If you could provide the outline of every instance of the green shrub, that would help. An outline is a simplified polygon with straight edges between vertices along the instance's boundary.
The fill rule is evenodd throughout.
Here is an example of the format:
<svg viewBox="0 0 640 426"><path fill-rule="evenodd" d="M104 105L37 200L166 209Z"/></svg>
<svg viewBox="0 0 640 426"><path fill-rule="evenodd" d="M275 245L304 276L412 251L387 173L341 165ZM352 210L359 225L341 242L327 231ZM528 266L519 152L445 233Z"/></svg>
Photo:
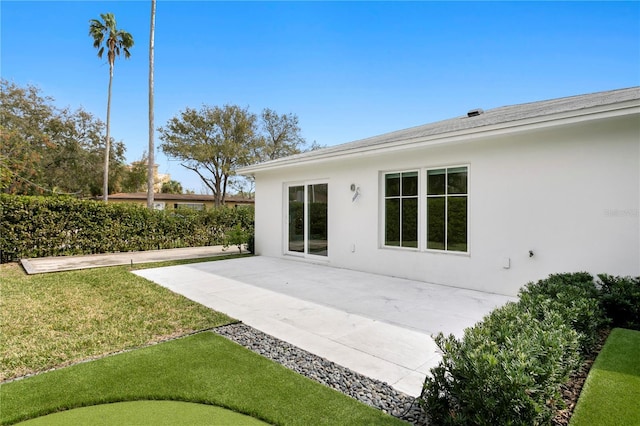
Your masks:
<svg viewBox="0 0 640 426"><path fill-rule="evenodd" d="M132 251L227 244L228 233L236 233L239 226L243 234L251 235L253 231L253 208L220 208L201 211L182 210L178 212L150 210L138 205L79 200L66 197L31 197L0 194L0 262L7 262L22 258Z"/></svg>
<svg viewBox="0 0 640 426"><path fill-rule="evenodd" d="M255 235L253 231L249 236L247 244L247 251L253 254L255 254Z"/></svg>
<svg viewBox="0 0 640 426"><path fill-rule="evenodd" d="M498 308L473 327L466 330L462 340L438 335L435 340L443 355L441 363L431 371L433 375L425 379L423 405L433 424L524 425L548 424L562 402L560 387L579 365L581 352L588 352L597 338L598 332L607 322L600 301L600 294L590 273L551 274L547 279L528 284L519 292L519 301ZM603 286L612 294L618 289L623 293L632 293L633 283L608 278Z"/></svg>
<svg viewBox="0 0 640 426"><path fill-rule="evenodd" d="M589 352L598 337L598 332L607 322L605 316L598 299L598 292L592 276L584 271L577 273L554 274L543 280L527 284L519 294L519 303L535 314L536 318L541 319L547 311L552 310L558 313L563 319L565 324L578 332L581 351L585 353Z"/></svg>
<svg viewBox="0 0 640 426"><path fill-rule="evenodd" d="M586 272L578 272L574 273L552 274L547 278L534 283L530 283L525 286L526 291L530 293L542 294L550 298L558 298L560 295L570 293L581 297L598 298L598 292L592 275Z"/></svg>
<svg viewBox="0 0 640 426"><path fill-rule="evenodd" d="M515 303L511 303L495 310L480 323L466 330L463 339L459 341L453 336L446 337L439 333L435 340L442 352L443 359L439 365L431 370L432 376L425 379L423 406L433 424L464 425L472 424L485 425L533 425L548 423L561 403L560 386L579 363L578 348L578 333L566 325L564 318L552 309L544 308L535 312ZM540 319L540 311L545 312Z"/></svg>
<svg viewBox="0 0 640 426"><path fill-rule="evenodd" d="M615 277L599 274L600 283L595 283L590 273L551 274L547 279L528 284L519 292L519 301L498 308L473 327L466 330L462 340L440 334L434 339L442 352L442 360L425 381L422 403L432 423L455 425L527 425L548 424L562 403L560 387L581 362L581 354L591 350L601 328L612 322L614 326L640 329L640 277Z"/></svg>
<svg viewBox="0 0 640 426"><path fill-rule="evenodd" d="M228 247L235 244L242 253L242 247L248 245L250 235L250 231L242 228L240 224L236 224L236 225L227 231L224 238L224 246Z"/></svg>
<svg viewBox="0 0 640 426"><path fill-rule="evenodd" d="M612 322L612 326L637 330L640 330L640 277L616 277L604 274L598 275L600 282L599 284L601 305Z"/></svg>

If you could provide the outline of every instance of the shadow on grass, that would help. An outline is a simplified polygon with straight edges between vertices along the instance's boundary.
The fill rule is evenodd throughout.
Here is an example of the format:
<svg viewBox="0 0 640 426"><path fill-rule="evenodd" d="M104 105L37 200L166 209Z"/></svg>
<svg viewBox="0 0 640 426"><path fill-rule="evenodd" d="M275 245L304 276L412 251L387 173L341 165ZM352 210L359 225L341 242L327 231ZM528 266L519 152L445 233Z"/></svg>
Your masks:
<svg viewBox="0 0 640 426"><path fill-rule="evenodd" d="M213 405L229 409L273 424L292 425L348 424L353 425L399 425L403 422L289 370L211 332L207 332L74 366L5 384L0 389L0 421L5 425L59 411L81 407L115 402L145 400L171 400Z"/></svg>

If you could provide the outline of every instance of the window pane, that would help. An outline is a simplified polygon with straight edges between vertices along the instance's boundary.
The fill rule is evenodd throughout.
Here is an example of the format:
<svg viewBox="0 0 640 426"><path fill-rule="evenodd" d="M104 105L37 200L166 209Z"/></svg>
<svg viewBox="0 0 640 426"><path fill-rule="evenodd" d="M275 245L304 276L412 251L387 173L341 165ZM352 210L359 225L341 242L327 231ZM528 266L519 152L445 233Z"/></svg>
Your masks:
<svg viewBox="0 0 640 426"><path fill-rule="evenodd" d="M418 172L409 172L407 173L402 173L402 196L418 196Z"/></svg>
<svg viewBox="0 0 640 426"><path fill-rule="evenodd" d="M427 195L441 195L445 194L445 182L446 174L445 169L439 169L435 170L431 170L427 171Z"/></svg>
<svg viewBox="0 0 640 426"><path fill-rule="evenodd" d="M328 204L328 184L317 184L315 185L308 185L307 189L308 195L308 248L307 253L324 256L328 256L328 224L327 220Z"/></svg>
<svg viewBox="0 0 640 426"><path fill-rule="evenodd" d="M288 236L289 240L288 249L290 251L304 253L304 186L293 186L289 188L289 223Z"/></svg>
<svg viewBox="0 0 640 426"><path fill-rule="evenodd" d="M467 252L467 196L453 196L448 198L447 227L447 250L454 251L458 251Z"/></svg>
<svg viewBox="0 0 640 426"><path fill-rule="evenodd" d="M402 199L402 247L409 247L418 248L418 199L414 198Z"/></svg>
<svg viewBox="0 0 640 426"><path fill-rule="evenodd" d="M385 174L385 197L396 196L400 196L400 173L394 173L390 174Z"/></svg>
<svg viewBox="0 0 640 426"><path fill-rule="evenodd" d="M387 199L385 202L385 245L392 246L400 246L400 199Z"/></svg>
<svg viewBox="0 0 640 426"><path fill-rule="evenodd" d="M455 168L448 169L448 194L467 194L467 167L459 167Z"/></svg>
<svg viewBox="0 0 640 426"><path fill-rule="evenodd" d="M427 248L430 249L445 250L445 197L432 197L427 199Z"/></svg>

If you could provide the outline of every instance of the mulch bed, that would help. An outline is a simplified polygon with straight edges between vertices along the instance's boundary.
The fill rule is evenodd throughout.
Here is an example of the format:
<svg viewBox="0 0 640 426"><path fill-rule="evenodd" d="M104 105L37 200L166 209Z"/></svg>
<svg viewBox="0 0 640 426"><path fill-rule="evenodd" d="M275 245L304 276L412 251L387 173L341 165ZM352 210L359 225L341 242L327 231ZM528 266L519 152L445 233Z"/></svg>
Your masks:
<svg viewBox="0 0 640 426"><path fill-rule="evenodd" d="M563 400L566 408L558 411L552 422L553 426L567 426L570 420L580 395L582 388L592 366L597 356L601 350L611 330L609 329L604 329L599 332L597 341L591 351L585 356L585 360L580 367L574 374L570 376L569 381L561 387Z"/></svg>

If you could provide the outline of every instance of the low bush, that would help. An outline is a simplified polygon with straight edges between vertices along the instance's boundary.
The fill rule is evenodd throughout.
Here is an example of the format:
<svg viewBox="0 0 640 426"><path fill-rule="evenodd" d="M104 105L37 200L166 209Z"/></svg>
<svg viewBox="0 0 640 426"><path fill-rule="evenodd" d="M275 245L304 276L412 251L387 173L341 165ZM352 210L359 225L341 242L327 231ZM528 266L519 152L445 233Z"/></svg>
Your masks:
<svg viewBox="0 0 640 426"><path fill-rule="evenodd" d="M599 301L599 294L592 276L584 271L578 273L552 274L546 279L527 284L519 294L519 304L535 313L536 318L541 319L547 310L553 310L561 316L566 324L579 333L580 348L583 353L589 352L598 337L598 332L607 322Z"/></svg>
<svg viewBox="0 0 640 426"><path fill-rule="evenodd" d="M514 302L495 310L480 323L466 330L462 340L440 334L435 339L443 354L442 362L432 370L432 376L426 378L423 405L433 424L460 425L476 424L481 425L530 425L547 423L551 419L562 400L559 391L559 384L564 382L570 373L579 364L578 347L578 333L566 325L564 318L553 310L544 308L544 315L539 319L539 311L533 312Z"/></svg>
<svg viewBox="0 0 640 426"><path fill-rule="evenodd" d="M590 351L599 331L608 322L599 300L605 292L598 289L591 275L586 273L552 275L544 280L527 284L519 294L519 301L498 308L473 327L466 329L462 340L440 334L434 339L442 352L442 360L425 381L422 403L432 423L452 425L529 425L548 424L563 403L560 388L581 363L581 354ZM620 298L619 293L633 293L635 280L601 278L612 301Z"/></svg>
<svg viewBox="0 0 640 426"><path fill-rule="evenodd" d="M220 208L201 211L180 210L176 212L150 210L138 205L79 200L67 197L34 197L0 194L0 261L4 263L22 258L150 250L157 249L216 245L245 245L253 233L253 209L245 207L237 208ZM230 240L229 234L234 234L234 239Z"/></svg>
<svg viewBox="0 0 640 426"><path fill-rule="evenodd" d="M612 322L612 326L637 330L640 330L640 277L616 277L604 274L598 275L600 282L599 284L601 305Z"/></svg>

